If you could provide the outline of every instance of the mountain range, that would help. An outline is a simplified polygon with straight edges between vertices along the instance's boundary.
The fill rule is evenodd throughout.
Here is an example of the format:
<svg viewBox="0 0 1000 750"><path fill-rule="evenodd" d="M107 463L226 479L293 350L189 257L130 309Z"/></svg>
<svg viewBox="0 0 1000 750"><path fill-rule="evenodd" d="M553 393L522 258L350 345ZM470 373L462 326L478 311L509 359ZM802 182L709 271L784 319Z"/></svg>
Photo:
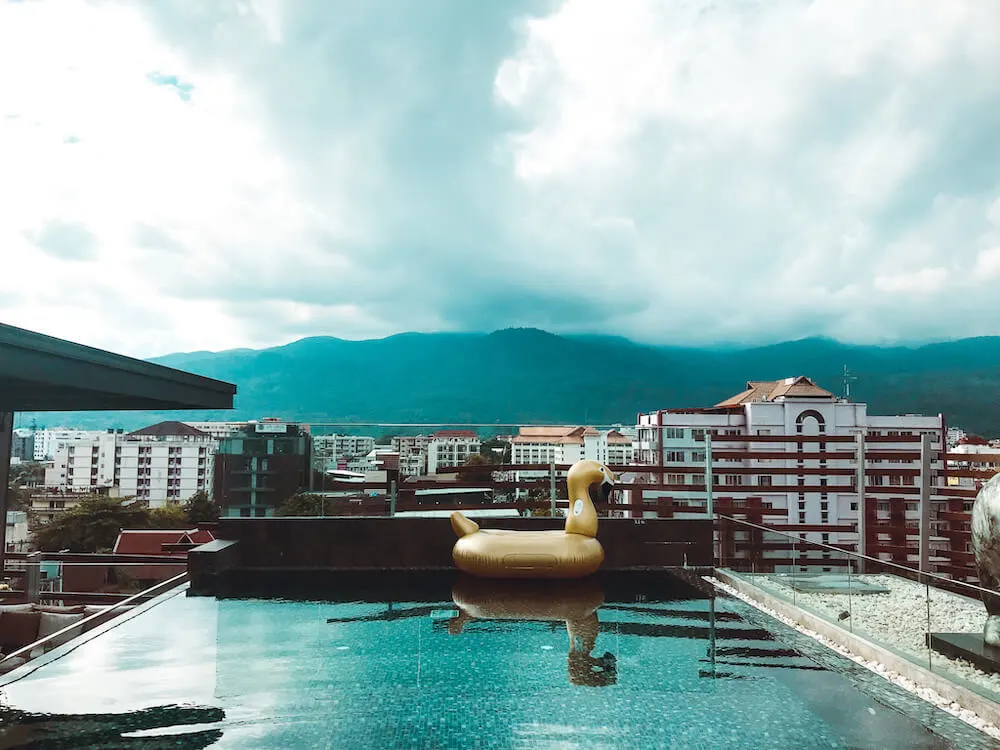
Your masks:
<svg viewBox="0 0 1000 750"><path fill-rule="evenodd" d="M129 412L20 415L18 423L61 424L99 428L116 426L131 429L164 419L245 419L269 416L311 422L634 424L637 412L668 408L712 405L744 389L747 380L769 380L804 374L838 395L843 395L845 364L853 377L851 399L867 403L872 414L944 413L949 424L988 436L996 435L1000 411L1000 337L984 337L911 347L854 346L823 338L810 338L754 348L707 349L642 345L622 338L603 336L561 336L534 329L508 329L486 334L464 333L400 334L377 340L351 341L330 337L311 337L273 348L170 354L149 361L235 383L239 389L234 411L194 412Z"/></svg>

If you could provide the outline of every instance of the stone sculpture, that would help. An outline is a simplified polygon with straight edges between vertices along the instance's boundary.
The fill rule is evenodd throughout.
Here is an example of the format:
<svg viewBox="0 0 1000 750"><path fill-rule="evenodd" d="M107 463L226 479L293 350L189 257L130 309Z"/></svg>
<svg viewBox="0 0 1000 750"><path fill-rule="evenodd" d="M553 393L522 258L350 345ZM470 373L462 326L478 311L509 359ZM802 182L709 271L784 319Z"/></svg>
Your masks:
<svg viewBox="0 0 1000 750"><path fill-rule="evenodd" d="M1000 474L997 474L984 485L978 494L973 508L971 525L972 543L981 588L999 592L995 595L983 593L983 599L987 612L987 617L984 629L984 641L988 646L1000 647Z"/></svg>

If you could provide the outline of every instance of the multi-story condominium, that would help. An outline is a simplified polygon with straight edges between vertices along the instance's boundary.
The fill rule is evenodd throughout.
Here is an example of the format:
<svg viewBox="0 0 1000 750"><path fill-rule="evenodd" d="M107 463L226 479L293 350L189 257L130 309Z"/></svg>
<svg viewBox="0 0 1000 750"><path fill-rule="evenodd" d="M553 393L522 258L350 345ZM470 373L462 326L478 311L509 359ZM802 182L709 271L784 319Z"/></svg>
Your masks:
<svg viewBox="0 0 1000 750"><path fill-rule="evenodd" d="M221 441L215 459L213 496L223 516L250 517L273 516L277 508L287 499L310 486L311 448L310 435L304 427L270 419L250 422L239 432L232 434Z"/></svg>
<svg viewBox="0 0 1000 750"><path fill-rule="evenodd" d="M184 502L197 492L211 490L212 462L217 443L207 434L180 422L167 421L130 433L97 433L95 437L59 443L51 467L46 470L45 485L52 492L89 493L115 490L118 495L146 500L151 507Z"/></svg>
<svg viewBox="0 0 1000 750"><path fill-rule="evenodd" d="M468 430L442 430L434 433L427 445L427 474L432 475L443 469L464 465L471 455L479 453L481 444L480 439L474 431Z"/></svg>
<svg viewBox="0 0 1000 750"><path fill-rule="evenodd" d="M185 421L184 424L188 425L202 432L206 433L215 440L218 441L228 436L245 428L247 422L221 421L204 421L200 422L190 421Z"/></svg>
<svg viewBox="0 0 1000 750"><path fill-rule="evenodd" d="M857 484L858 435L874 444L880 455L865 462L869 469L887 469L887 473L867 477L868 488L917 487L917 473L910 460L898 460L904 451L914 452L913 435L929 434L932 448L941 449L946 428L942 416L870 416L867 405L839 398L804 376L774 381L750 381L743 391L709 408L669 409L638 415L639 447L638 464L663 466L663 477L647 476L645 482L663 482L665 489L644 489L641 496L645 502L669 497L693 509L705 508L706 435L726 437L727 441L712 439L712 497L730 497L735 505L744 505L751 496L766 509L786 509L787 523L810 526L857 523L859 515ZM857 543L857 534L818 531L806 535L817 542ZM916 502L905 501L905 524L910 528L919 516ZM890 518L889 499L878 497L877 506L878 519ZM811 441L781 442L781 436L813 436Z"/></svg>
<svg viewBox="0 0 1000 750"><path fill-rule="evenodd" d="M121 430L114 431L98 430L79 430L64 428L53 428L34 431L33 456L33 461L46 461L54 458L58 449L69 442L88 441L110 432L122 433Z"/></svg>
<svg viewBox="0 0 1000 750"><path fill-rule="evenodd" d="M52 458L52 465L45 470L45 488L59 491L85 493L112 487L115 481L115 449L120 435L114 432L94 432L80 437L52 443L56 446Z"/></svg>
<svg viewBox="0 0 1000 750"><path fill-rule="evenodd" d="M13 429L11 455L12 459L16 459L22 461L34 461L34 434L31 429L23 428Z"/></svg>
<svg viewBox="0 0 1000 750"><path fill-rule="evenodd" d="M208 434L181 422L163 422L120 437L115 449L115 483L121 496L147 500L150 507L158 507L168 503L183 503L199 492L210 493L213 473L213 461L218 443Z"/></svg>

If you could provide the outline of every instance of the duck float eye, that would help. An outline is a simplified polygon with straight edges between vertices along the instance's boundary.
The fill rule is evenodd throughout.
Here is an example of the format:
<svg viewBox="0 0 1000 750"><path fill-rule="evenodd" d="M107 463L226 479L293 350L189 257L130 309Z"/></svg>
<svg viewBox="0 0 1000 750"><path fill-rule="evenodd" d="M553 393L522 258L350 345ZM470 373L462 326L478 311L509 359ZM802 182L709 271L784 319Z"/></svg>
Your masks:
<svg viewBox="0 0 1000 750"><path fill-rule="evenodd" d="M525 531L482 529L473 521L457 511L451 514L452 527L459 538L453 549L453 559L459 569L476 576L491 578L577 578L589 575L598 569L604 558L603 548L597 538L597 513L588 493L592 484L606 485L611 479L603 465L598 472L594 472L594 462L582 461L572 466L567 476L568 493L572 506L563 531Z"/></svg>

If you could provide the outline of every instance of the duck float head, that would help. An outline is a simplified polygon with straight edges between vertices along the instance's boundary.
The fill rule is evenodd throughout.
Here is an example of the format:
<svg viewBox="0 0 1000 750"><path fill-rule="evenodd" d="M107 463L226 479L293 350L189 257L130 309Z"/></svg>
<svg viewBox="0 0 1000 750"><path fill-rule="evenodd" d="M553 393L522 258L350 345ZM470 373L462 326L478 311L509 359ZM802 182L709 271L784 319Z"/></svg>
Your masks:
<svg viewBox="0 0 1000 750"><path fill-rule="evenodd" d="M979 491L972 511L971 524L971 541L976 563L980 587L994 591L1000 591L1000 474L996 474ZM982 596L987 612L987 617L984 628L984 641L988 646L1000 647L1000 594L984 594Z"/></svg>
<svg viewBox="0 0 1000 750"><path fill-rule="evenodd" d="M453 559L459 569L476 576L492 578L579 578L595 572L603 561L605 552L596 537L598 526L597 512L590 498L590 487L599 485L604 499L609 496L614 486L615 476L608 467L598 461L584 460L573 465L566 476L570 506L564 530L544 531L482 530L475 522L458 512L451 513L452 526L459 538L453 550Z"/></svg>

